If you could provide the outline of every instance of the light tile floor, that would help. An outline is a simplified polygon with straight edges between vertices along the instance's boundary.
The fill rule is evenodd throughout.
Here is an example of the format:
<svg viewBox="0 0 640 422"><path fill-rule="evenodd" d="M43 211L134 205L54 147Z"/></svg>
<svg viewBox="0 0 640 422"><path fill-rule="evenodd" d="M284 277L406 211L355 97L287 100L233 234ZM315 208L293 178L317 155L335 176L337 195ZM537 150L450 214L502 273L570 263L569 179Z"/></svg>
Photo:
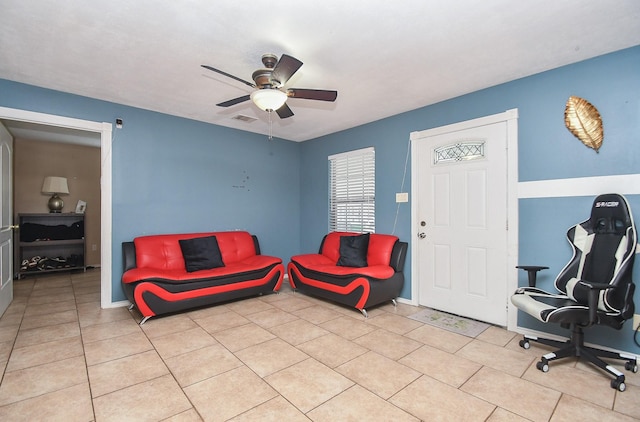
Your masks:
<svg viewBox="0 0 640 422"><path fill-rule="evenodd" d="M369 310L368 320L357 311L293 292L285 285L280 294L248 299L166 317L152 318L141 327L136 323L139 315L124 308L99 309L99 269L85 272L25 278L14 282L15 300L0 321L0 420L5 421L202 421L526 421L627 421L640 419L640 374L627 373L627 392L621 393L610 388L607 375L574 360L553 363L548 373L539 372L534 365L547 349L535 344L527 351L518 346L519 335L493 326L474 339L451 333L405 317L420 310L409 305L385 305Z"/></svg>

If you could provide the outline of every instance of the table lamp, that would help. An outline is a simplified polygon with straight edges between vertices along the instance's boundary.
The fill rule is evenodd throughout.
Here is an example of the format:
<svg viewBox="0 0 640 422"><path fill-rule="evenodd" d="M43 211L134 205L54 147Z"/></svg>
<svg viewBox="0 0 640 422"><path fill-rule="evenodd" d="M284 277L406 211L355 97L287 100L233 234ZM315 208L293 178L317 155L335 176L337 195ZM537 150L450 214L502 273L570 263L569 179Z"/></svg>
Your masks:
<svg viewBox="0 0 640 422"><path fill-rule="evenodd" d="M51 213L60 213L64 205L63 200L57 195L62 194L69 194L69 191L66 177L46 176L41 190L43 194L53 194L47 203Z"/></svg>

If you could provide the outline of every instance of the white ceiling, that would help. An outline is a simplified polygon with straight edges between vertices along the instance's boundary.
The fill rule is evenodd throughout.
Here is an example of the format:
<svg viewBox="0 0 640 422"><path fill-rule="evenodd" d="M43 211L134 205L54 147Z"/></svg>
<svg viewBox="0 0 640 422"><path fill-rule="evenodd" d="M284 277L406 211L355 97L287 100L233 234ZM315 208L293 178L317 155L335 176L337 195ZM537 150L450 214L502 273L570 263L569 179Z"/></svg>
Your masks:
<svg viewBox="0 0 640 422"><path fill-rule="evenodd" d="M339 91L336 103L295 99L286 102L296 115L282 121L274 114L273 135L286 140L302 141L346 129L553 68L640 44L640 0L545 0L525 1L503 0L413 0L405 2L374 0L324 0L320 2L297 0L272 0L265 2L242 0L112 0L105 2L78 0L2 0L0 11L0 78L7 79L267 135L268 116L249 101L226 109L214 104L250 93L250 87L200 67L204 63L251 82L251 72L263 66L260 60L263 53L290 54L305 63L285 87L331 89ZM231 119L238 114L259 118L251 123Z"/></svg>

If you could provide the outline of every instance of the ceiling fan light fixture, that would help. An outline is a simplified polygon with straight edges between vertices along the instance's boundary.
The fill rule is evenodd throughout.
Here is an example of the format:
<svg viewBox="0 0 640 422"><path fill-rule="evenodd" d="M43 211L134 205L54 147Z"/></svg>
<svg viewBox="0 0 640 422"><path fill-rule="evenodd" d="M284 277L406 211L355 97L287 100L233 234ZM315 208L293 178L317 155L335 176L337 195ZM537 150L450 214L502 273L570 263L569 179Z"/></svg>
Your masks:
<svg viewBox="0 0 640 422"><path fill-rule="evenodd" d="M264 111L273 111L277 110L284 105L287 99L287 94L277 89L266 88L264 89L260 89L252 92L250 96L251 99L257 107Z"/></svg>

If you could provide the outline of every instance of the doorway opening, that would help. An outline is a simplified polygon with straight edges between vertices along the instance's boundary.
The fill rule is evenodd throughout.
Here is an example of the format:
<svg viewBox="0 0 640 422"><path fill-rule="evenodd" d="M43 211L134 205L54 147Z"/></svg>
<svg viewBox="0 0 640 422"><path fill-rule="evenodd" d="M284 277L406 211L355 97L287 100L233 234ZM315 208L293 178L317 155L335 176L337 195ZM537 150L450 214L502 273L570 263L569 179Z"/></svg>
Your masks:
<svg viewBox="0 0 640 422"><path fill-rule="evenodd" d="M111 257L112 247L111 233L112 229L112 156L111 152L112 146L112 123L98 122L77 119L54 115L23 110L0 107L0 122L18 122L22 125L27 124L35 130L45 130L50 127L52 131L68 136L80 138L83 133L90 133L99 141L100 151L100 200L101 204L100 209L101 220L100 225L100 235L101 291L101 308L108 308L120 305L114 304L112 298L112 261Z"/></svg>

